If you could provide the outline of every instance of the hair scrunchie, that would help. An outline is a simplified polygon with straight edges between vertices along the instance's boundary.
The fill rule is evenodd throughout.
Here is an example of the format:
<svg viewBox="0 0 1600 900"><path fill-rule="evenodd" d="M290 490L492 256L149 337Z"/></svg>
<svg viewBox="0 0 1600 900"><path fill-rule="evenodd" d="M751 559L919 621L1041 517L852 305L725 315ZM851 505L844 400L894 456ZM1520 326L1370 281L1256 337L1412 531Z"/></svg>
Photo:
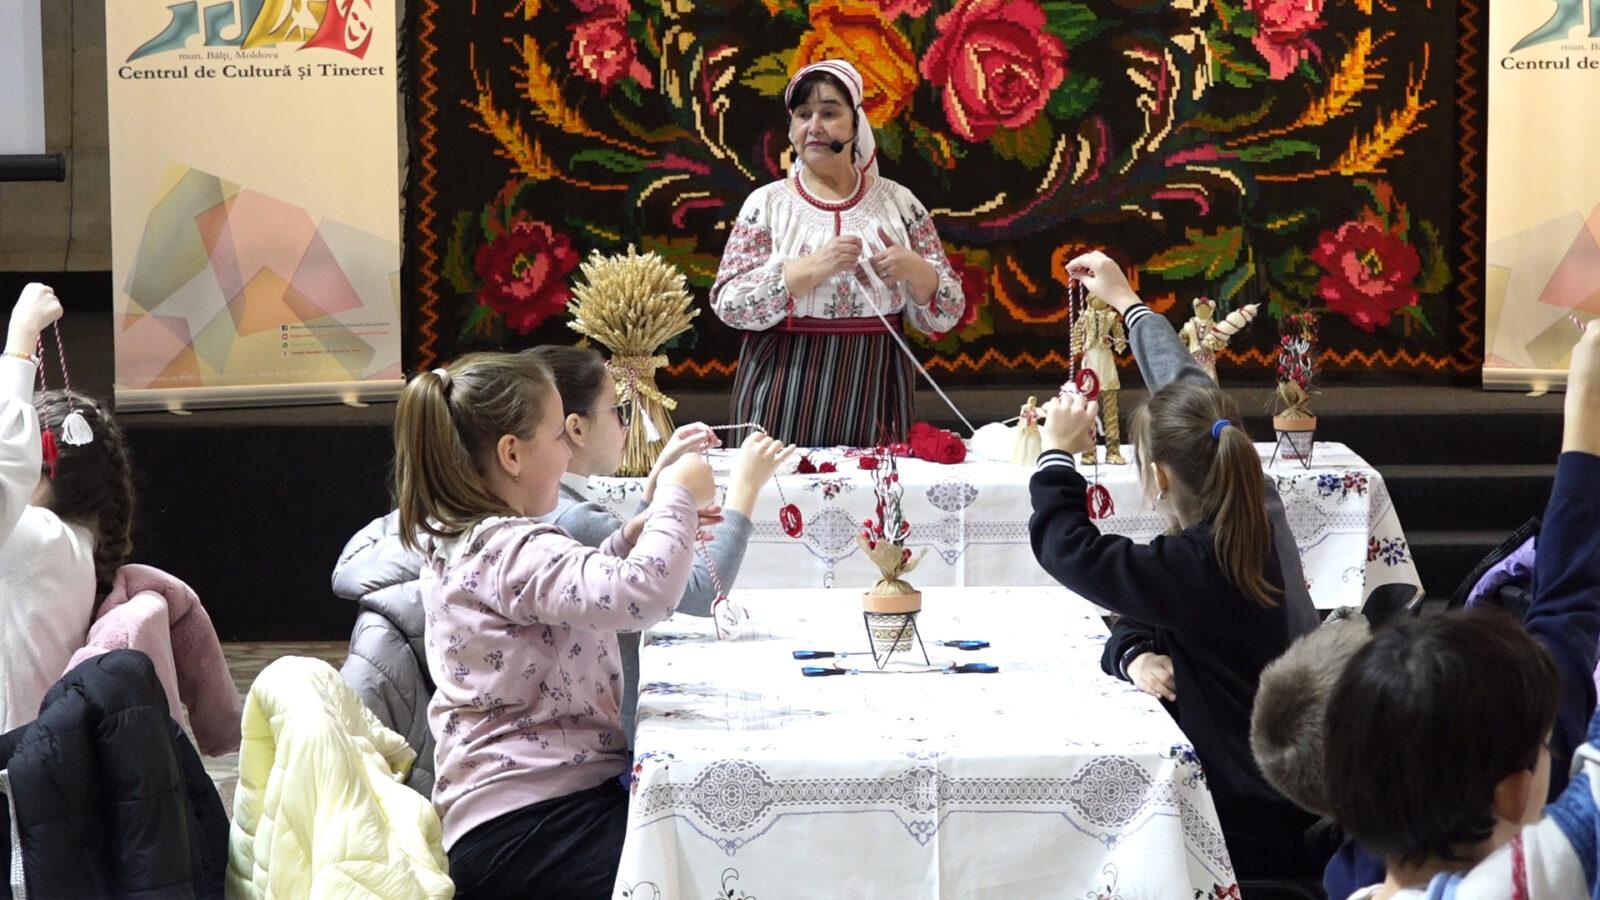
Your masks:
<svg viewBox="0 0 1600 900"><path fill-rule="evenodd" d="M1229 419L1223 418L1215 421L1212 426L1210 431L1210 435L1213 441L1220 441L1220 437L1222 430L1232 424Z"/></svg>

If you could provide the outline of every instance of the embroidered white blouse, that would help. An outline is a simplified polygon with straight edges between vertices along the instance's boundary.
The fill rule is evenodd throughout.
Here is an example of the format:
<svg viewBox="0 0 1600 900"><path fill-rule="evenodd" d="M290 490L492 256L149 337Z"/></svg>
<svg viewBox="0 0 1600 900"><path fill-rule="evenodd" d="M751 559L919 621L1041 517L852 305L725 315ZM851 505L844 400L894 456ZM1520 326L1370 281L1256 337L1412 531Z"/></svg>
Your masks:
<svg viewBox="0 0 1600 900"><path fill-rule="evenodd" d="M903 313L913 327L927 334L948 332L959 320L966 304L958 276L948 262L931 217L924 206L906 188L886 178L865 176L852 197L835 203L812 197L796 174L758 189L747 199L731 232L710 297L713 310L722 321L736 328L755 331L770 329L788 317L848 319ZM836 235L860 236L864 246L862 260L853 271L830 278L805 295L792 296L785 285L782 268L785 261L809 255ZM873 270L867 257L885 248L878 228L933 265L939 277L938 287L926 306L914 302L910 285L903 281L885 283Z"/></svg>

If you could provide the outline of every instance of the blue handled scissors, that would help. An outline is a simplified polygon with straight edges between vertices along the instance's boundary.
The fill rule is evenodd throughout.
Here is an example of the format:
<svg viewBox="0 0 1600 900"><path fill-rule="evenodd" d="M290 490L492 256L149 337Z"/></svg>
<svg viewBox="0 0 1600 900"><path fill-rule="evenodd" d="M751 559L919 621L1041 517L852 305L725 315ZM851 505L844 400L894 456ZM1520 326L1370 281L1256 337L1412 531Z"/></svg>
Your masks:
<svg viewBox="0 0 1600 900"><path fill-rule="evenodd" d="M998 665L983 663L952 664L941 668L920 669L913 672L907 672L900 670L887 670L848 668L836 666L802 666L802 675L806 677L822 677L838 675L877 674L919 674L928 673L951 674L977 673L986 674L999 673Z"/></svg>
<svg viewBox="0 0 1600 900"><path fill-rule="evenodd" d="M864 651L834 651L812 650L797 650L792 653L794 659L801 660L814 660L832 658L840 658L854 655L858 656L869 655Z"/></svg>
<svg viewBox="0 0 1600 900"><path fill-rule="evenodd" d="M793 658L799 660L814 660L869 655L864 651L797 650L792 652ZM945 641L929 641L931 645L949 647L965 651L973 651L990 647L990 642L979 640L947 640Z"/></svg>

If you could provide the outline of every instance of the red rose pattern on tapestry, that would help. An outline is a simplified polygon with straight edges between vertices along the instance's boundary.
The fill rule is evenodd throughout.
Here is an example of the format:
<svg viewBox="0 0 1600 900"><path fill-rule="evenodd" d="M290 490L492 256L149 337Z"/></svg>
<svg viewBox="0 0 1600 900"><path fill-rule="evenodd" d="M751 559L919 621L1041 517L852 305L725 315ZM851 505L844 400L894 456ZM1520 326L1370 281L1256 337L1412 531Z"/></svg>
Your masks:
<svg viewBox="0 0 1600 900"><path fill-rule="evenodd" d="M939 35L928 48L919 71L934 85L942 88L942 101L949 125L957 136L975 142L989 139L1000 128L1021 128L1031 124L1045 108L1051 94L1066 77L1066 51L1060 39L1045 29L1045 13L1036 0L963 0L935 23Z"/></svg>

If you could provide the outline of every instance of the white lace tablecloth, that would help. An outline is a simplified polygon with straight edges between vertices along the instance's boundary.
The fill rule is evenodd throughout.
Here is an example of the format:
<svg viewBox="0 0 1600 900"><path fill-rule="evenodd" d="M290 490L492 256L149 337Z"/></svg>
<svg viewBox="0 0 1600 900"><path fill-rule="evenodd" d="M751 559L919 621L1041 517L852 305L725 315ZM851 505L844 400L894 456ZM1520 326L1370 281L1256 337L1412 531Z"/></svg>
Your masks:
<svg viewBox="0 0 1600 900"><path fill-rule="evenodd" d="M710 620L678 616L648 632L642 651L634 790L615 898L935 898L1098 897L1183 898L1227 896L1234 878L1205 778L1185 737L1155 700L1098 671L1105 628L1086 601L1060 589L940 588L926 591L920 627L933 660L998 664L998 674L875 673L803 678L793 649L861 650L840 663L871 670L858 592L841 590L735 591L750 617L737 639L717 641ZM970 652L934 646L932 640L989 640L991 648Z"/></svg>
<svg viewBox="0 0 1600 900"><path fill-rule="evenodd" d="M1399 583L1421 587L1415 565L1381 475L1342 443L1317 442L1311 468L1280 459L1267 470L1278 485L1316 607L1359 606L1380 584ZM909 458L900 462L906 516L913 524L908 544L917 552L928 551L913 577L922 586L1048 586L1056 583L1033 559L1027 528L1031 507L1027 486L1033 468L970 458L960 465L942 465ZM753 514L754 531L737 585L750 588L867 587L877 578L876 570L854 541L874 505L869 475L846 450L811 450L813 464L834 463L834 473L782 474L762 488ZM1083 469L1110 489L1116 512L1099 523L1103 530L1148 542L1165 526L1141 491L1133 464ZM643 479L594 477L588 480L588 496L625 516L637 509ZM801 508L805 528L798 540L786 534L779 523L780 497ZM724 475L731 466L732 451L713 451L711 464ZM1258 444L1264 463L1271 457L1272 444Z"/></svg>

